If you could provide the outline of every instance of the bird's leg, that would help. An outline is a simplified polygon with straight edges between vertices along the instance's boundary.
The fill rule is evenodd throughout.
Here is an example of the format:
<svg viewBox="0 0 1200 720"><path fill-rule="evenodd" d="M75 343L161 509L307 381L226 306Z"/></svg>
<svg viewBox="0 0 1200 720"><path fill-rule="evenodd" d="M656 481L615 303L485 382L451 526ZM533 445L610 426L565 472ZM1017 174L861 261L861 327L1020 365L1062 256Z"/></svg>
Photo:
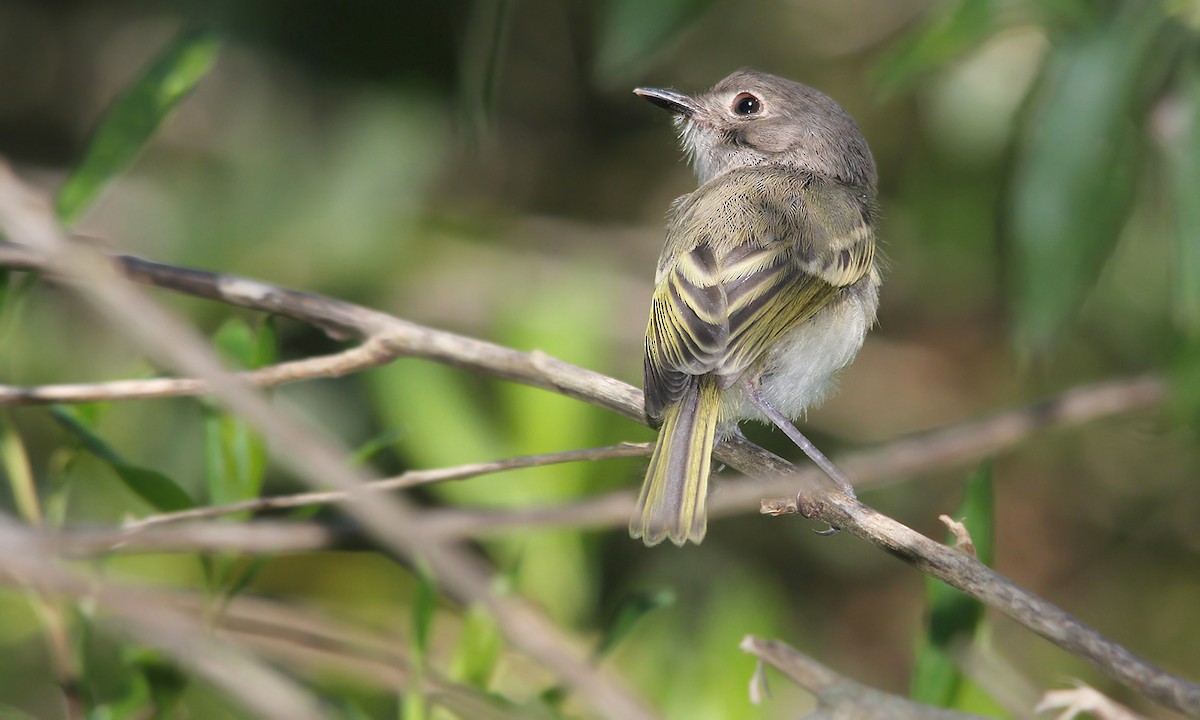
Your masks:
<svg viewBox="0 0 1200 720"><path fill-rule="evenodd" d="M821 451L798 430L793 423L776 410L763 396L755 379L751 378L744 381L747 397L819 467L838 485L843 492L851 498L857 498L853 488L846 477Z"/></svg>

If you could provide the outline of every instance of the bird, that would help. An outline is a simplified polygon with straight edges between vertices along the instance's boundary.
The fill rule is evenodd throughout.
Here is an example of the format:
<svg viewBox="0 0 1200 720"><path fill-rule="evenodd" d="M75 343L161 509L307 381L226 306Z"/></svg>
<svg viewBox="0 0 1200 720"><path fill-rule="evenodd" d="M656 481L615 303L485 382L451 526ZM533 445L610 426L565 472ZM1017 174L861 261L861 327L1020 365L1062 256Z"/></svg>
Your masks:
<svg viewBox="0 0 1200 720"><path fill-rule="evenodd" d="M882 264L876 253L877 177L875 163L864 136L850 115L827 94L789 79L747 69L734 72L703 94L690 96L675 90L639 87L634 94L673 114L682 147L697 174L698 189L673 201L667 213L665 242L656 270L644 351L644 410L660 430L628 532L650 547L668 539L677 546L703 541L707 527L706 504L714 443L738 434L741 420L763 421L777 426L852 497L854 492L845 476L791 423L828 394L839 371L854 360L877 316Z"/></svg>

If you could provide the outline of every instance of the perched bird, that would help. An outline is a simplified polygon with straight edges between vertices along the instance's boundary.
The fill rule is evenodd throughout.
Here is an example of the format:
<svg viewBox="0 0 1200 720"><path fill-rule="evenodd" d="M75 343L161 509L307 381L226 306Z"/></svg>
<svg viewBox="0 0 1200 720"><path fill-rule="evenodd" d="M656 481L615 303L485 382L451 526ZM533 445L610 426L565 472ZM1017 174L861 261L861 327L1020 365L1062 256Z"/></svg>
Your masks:
<svg viewBox="0 0 1200 720"><path fill-rule="evenodd" d="M699 188L670 205L664 249L659 259L645 344L644 381L646 415L662 424L629 533L651 546L667 538L677 545L702 541L706 531L706 496L714 441L738 433L737 422L750 418L776 424L851 495L845 477L789 422L826 395L837 372L854 359L875 319L881 278L876 261L874 228L876 169L866 142L852 118L833 99L801 83L747 69L733 73L704 94L692 97L667 89L637 88L635 94L674 114L682 144L698 176Z"/></svg>

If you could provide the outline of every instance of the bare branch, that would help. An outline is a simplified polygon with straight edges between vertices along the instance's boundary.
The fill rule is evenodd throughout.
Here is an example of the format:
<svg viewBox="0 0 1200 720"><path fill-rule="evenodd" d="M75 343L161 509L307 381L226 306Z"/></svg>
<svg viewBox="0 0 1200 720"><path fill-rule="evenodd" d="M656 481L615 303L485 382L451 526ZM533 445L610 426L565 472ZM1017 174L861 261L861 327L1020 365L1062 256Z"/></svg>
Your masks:
<svg viewBox="0 0 1200 720"><path fill-rule="evenodd" d="M818 702L818 709L806 716L806 720L830 720L841 719L864 720L985 720L982 716L966 714L924 705L865 686L838 674L782 642L747 636L740 645L741 649L781 671L796 683L814 693Z"/></svg>
<svg viewBox="0 0 1200 720"><path fill-rule="evenodd" d="M614 379L561 361L537 351L525 353L460 335L430 329L390 315L347 302L291 290L240 277L172 266L127 256L109 258L119 272L132 281L241 307L284 316L318 327L337 340L375 338L398 356L419 357L503 379L536 386L598 405L644 423L640 391ZM12 259L11 266L57 274L46 253L14 251L12 244L0 242L0 264ZM20 389L29 395L33 388Z"/></svg>
<svg viewBox="0 0 1200 720"><path fill-rule="evenodd" d="M410 488L422 485L473 478L478 476L514 470L572 462L648 456L653 448L649 443L621 443L616 445L511 458L497 461L468 464L438 469L408 471L398 476L366 483L361 490L377 492ZM215 517L243 512L258 512L311 505L346 502L351 496L344 491L324 491L272 497L266 497L222 505L199 507L187 510L158 514L127 522L122 526L126 535L147 527L181 521Z"/></svg>
<svg viewBox="0 0 1200 720"><path fill-rule="evenodd" d="M257 521L252 523L206 523L196 522L175 526L151 526L132 531L124 529L74 529L48 534L47 541L62 556L71 559L81 559L100 555L122 553L142 554L212 552L235 552L249 554L293 553L326 549L352 539L361 539L361 534L348 527L341 527L314 522Z"/></svg>
<svg viewBox="0 0 1200 720"><path fill-rule="evenodd" d="M973 463L1019 443L1042 431L1080 424L1156 406L1166 394L1162 381L1155 378L1134 378L1073 389L1046 401L894 440L873 449L855 452L835 459L859 489L874 487L922 472ZM542 526L604 527L625 524L634 507L635 497L631 490L552 507L491 510L456 508L430 510L422 517L428 531L446 538L478 537L523 527ZM802 488L820 488L825 475L811 466L779 477L761 476L722 479L709 499L709 514L713 517L743 513L758 507L771 514L798 513L796 492ZM753 446L737 439L718 446L716 457L738 469L739 457L753 456ZM782 500L762 500L763 495L793 493Z"/></svg>
<svg viewBox="0 0 1200 720"><path fill-rule="evenodd" d="M201 379L164 377L94 383L58 384L27 387L0 385L0 406L66 404L207 395L212 392L210 385ZM360 345L334 354L281 363L256 370L236 373L238 380L246 384L264 388L319 378L337 378L389 363L396 358L396 354L382 339L372 338Z"/></svg>

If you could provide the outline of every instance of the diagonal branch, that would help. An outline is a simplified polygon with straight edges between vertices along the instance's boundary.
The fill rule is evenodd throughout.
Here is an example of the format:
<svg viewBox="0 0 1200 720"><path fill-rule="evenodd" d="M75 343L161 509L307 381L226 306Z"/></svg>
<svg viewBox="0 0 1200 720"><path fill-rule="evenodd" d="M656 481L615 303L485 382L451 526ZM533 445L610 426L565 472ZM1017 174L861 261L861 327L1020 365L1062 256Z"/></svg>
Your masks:
<svg viewBox="0 0 1200 720"><path fill-rule="evenodd" d="M213 392L210 384L202 379L157 377L92 383L53 384L31 387L0 385L0 406L71 404L205 395ZM333 354L280 363L255 370L237 373L238 380L248 385L265 388L314 379L341 377L389 363L396 358L396 353L379 338L370 338L361 345Z"/></svg>
<svg viewBox="0 0 1200 720"><path fill-rule="evenodd" d="M409 471L395 477L367 482L361 490L378 492L416 487L422 485L473 478L483 475L570 462L649 456L653 446L646 443L621 443L617 445L511 458L489 462L468 464L438 469ZM148 527L183 521L216 517L243 512L258 512L349 501L352 497L344 491L320 491L290 495L258 498L245 501L158 514L127 522L123 526L122 531L126 536Z"/></svg>
<svg viewBox="0 0 1200 720"><path fill-rule="evenodd" d="M777 669L799 685L816 695L819 708L802 720L834 720L838 718L853 718L857 720L986 720L982 717L929 706L871 688L838 674L782 642L746 636L740 646L742 650Z"/></svg>

